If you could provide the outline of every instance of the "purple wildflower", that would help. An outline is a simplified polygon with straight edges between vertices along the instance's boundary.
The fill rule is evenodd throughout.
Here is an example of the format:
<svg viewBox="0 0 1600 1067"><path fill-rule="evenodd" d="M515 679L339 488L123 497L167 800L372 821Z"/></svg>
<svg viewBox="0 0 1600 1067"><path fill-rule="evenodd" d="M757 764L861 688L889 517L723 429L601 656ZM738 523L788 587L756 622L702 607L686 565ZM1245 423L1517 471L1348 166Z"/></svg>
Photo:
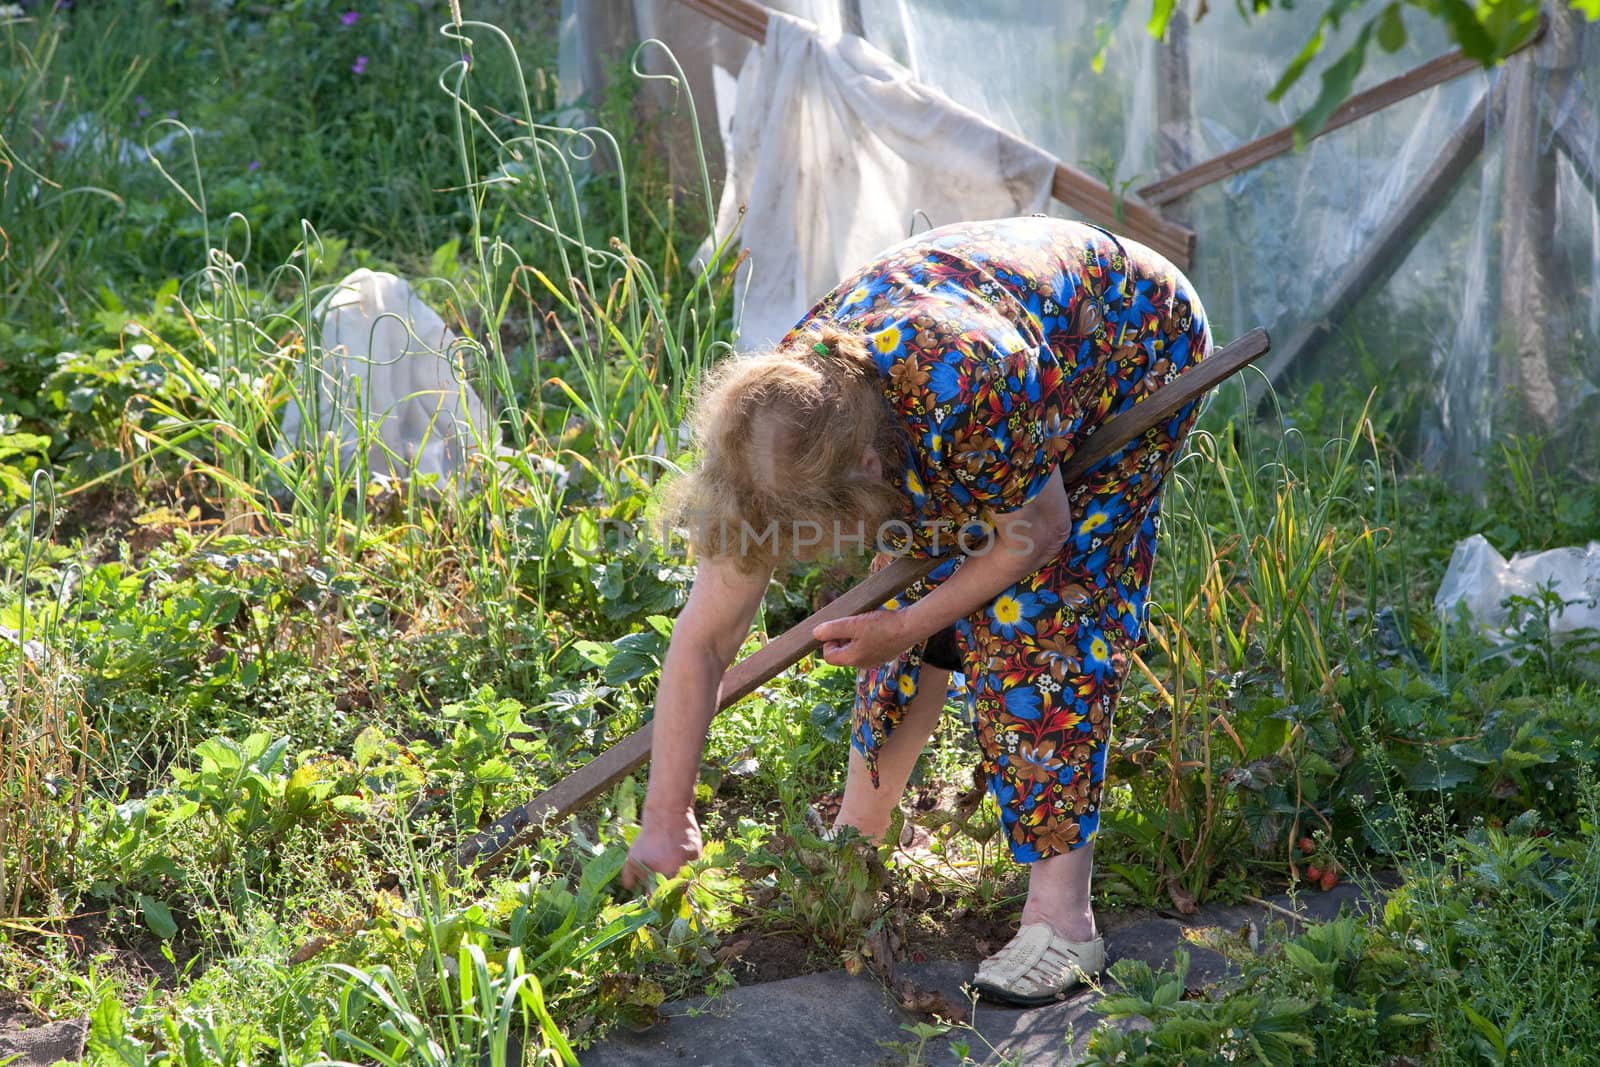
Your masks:
<svg viewBox="0 0 1600 1067"><path fill-rule="evenodd" d="M368 57L365 55L358 55L355 61L350 68L353 74L359 75L364 74L368 63Z"/></svg>
<svg viewBox="0 0 1600 1067"><path fill-rule="evenodd" d="M260 160L252 160L248 165L247 170L250 172L256 172L260 167Z"/></svg>
<svg viewBox="0 0 1600 1067"><path fill-rule="evenodd" d="M340 22L346 27L354 26L359 19L359 13L353 10L349 10L340 15Z"/></svg>

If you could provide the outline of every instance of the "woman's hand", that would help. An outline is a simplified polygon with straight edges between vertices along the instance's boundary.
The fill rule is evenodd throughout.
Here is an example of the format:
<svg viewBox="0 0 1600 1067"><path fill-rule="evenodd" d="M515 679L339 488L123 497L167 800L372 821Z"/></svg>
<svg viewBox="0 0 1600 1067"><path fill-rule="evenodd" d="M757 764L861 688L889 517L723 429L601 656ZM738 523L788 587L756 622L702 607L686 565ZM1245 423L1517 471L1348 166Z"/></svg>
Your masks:
<svg viewBox="0 0 1600 1067"><path fill-rule="evenodd" d="M904 624L904 615L899 611L879 610L826 621L813 628L813 637L823 645L823 659L831 665L871 668L894 660L926 636L909 633Z"/></svg>
<svg viewBox="0 0 1600 1067"><path fill-rule="evenodd" d="M653 872L671 878L685 865L700 857L702 848L701 832L692 809L668 815L656 814L647 809L638 835L630 848L621 876L624 887L631 890L637 888L649 889Z"/></svg>

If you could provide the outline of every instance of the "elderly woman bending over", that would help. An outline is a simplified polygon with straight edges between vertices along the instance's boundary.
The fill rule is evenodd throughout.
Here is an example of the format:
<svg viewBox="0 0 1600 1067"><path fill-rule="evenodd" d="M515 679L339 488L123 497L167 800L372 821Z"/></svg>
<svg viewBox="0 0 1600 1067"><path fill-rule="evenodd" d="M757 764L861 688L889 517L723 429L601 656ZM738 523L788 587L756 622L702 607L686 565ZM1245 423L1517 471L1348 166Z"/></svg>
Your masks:
<svg viewBox="0 0 1600 1067"><path fill-rule="evenodd" d="M693 788L722 676L745 638L776 562L828 549L876 545L945 559L923 582L884 608L817 626L827 662L859 669L847 782L837 824L881 836L943 708L952 671L966 676L969 718L1014 859L1031 867L1018 936L979 967L974 985L989 998L1022 1005L1048 1003L1106 965L1090 902L1092 863L1113 714L1132 648L1142 640L1163 480L1193 423L1192 405L1065 486L1058 468L1098 426L1209 353L1211 339L1202 307L1182 273L1149 249L1084 224L1034 217L943 227L898 244L826 295L770 354L729 361L707 386L698 421L699 465L680 490L699 550L700 568L668 649L656 706L652 767L642 824L624 878L635 883L646 870L671 874L701 853Z"/></svg>

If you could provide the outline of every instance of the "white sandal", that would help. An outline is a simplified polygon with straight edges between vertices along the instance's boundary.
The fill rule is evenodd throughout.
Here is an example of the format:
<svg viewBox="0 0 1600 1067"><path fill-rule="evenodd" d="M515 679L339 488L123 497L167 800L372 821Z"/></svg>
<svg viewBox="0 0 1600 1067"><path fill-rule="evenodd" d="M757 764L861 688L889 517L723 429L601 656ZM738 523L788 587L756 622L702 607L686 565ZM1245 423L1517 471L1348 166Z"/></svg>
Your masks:
<svg viewBox="0 0 1600 1067"><path fill-rule="evenodd" d="M1105 951L1103 937L1087 942L1074 942L1058 936L1046 923L1025 924L1007 945L980 964L972 986L988 999L1011 1005L1029 1007L1052 1003L1060 999L1075 986L1099 976L1105 968Z"/></svg>

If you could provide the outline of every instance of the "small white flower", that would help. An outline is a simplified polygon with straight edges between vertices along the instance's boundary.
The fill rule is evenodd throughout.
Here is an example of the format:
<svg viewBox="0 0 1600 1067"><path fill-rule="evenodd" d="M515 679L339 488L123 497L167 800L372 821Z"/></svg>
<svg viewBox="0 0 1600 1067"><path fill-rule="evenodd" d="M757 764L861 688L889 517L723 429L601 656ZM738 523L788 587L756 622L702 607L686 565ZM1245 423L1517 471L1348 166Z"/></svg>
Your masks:
<svg viewBox="0 0 1600 1067"><path fill-rule="evenodd" d="M0 19L11 19L22 18L24 15L24 11L20 4L13 3L9 4L0 5Z"/></svg>

